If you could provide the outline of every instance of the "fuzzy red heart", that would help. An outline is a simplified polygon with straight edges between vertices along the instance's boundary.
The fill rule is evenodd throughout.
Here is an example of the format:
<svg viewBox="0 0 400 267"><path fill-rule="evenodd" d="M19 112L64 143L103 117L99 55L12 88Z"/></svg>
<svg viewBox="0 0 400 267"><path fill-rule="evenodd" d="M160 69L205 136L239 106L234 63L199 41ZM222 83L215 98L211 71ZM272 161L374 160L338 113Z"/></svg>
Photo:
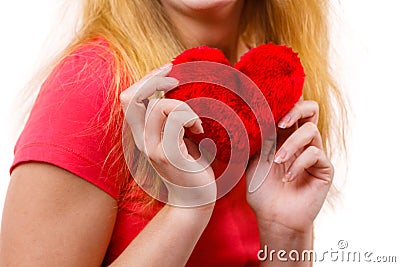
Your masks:
<svg viewBox="0 0 400 267"><path fill-rule="evenodd" d="M231 66L228 60L220 50L204 46L187 50L175 58L173 62L174 66L170 74L171 77L175 77L180 81L184 74L186 80L196 81L191 83L180 84L177 88L166 93L166 97L180 100L188 103L195 112L200 115L203 122L204 134L196 134L186 131L188 137L198 143L205 138L211 138L216 145L216 158L224 162L229 162L232 151L248 151L248 158L260 151L262 142L259 122L263 120L273 120L266 114L270 114L268 108L262 96L266 99L273 116L274 124L280 120L295 104L301 98L305 75L300 60L291 48L270 43L251 49L235 64L234 68L244 74L254 82L262 94L258 93L255 86L245 82L237 75L233 75L229 68L218 68L218 72L200 67L193 68L192 71L183 73L179 71L178 64L193 62L215 62L217 66L225 65ZM224 86L208 82L224 78ZM196 76L201 76L207 75L206 82L197 82ZM194 102L190 100L201 98L206 100ZM245 130L240 131L242 122ZM226 104L225 109L220 103ZM232 113L237 114L236 120ZM209 114L203 117L199 114ZM205 101L211 99L218 101Z"/></svg>

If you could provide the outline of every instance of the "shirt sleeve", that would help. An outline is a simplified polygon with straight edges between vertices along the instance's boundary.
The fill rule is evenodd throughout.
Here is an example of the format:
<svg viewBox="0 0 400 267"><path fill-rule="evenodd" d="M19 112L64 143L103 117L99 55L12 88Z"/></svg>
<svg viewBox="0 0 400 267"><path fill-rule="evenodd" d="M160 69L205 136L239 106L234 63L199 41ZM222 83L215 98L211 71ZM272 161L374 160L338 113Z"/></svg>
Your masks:
<svg viewBox="0 0 400 267"><path fill-rule="evenodd" d="M114 160L109 156L114 144L105 127L110 115L110 106L107 102L107 95L111 87L113 76L113 58L105 42L95 42L86 44L67 56L52 72L42 86L26 124L18 140L14 150L14 159L10 172L18 165L25 162L43 162L55 165L68 171L95 185L118 200L120 186L117 177L113 177Z"/></svg>

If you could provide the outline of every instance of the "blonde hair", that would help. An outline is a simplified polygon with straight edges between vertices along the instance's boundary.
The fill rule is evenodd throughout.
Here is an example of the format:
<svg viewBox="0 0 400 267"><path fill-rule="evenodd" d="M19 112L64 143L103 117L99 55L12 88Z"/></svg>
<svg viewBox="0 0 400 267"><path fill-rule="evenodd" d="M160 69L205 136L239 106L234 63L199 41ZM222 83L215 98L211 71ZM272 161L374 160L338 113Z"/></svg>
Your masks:
<svg viewBox="0 0 400 267"><path fill-rule="evenodd" d="M278 44L286 44L298 52L305 69L307 77L304 88L304 99L311 99L318 102L320 107L320 113L318 126L321 133L325 148L330 156L334 151L339 152L345 150L344 129L346 114L346 110L343 98L332 77L329 64L329 29L328 25L329 7L327 0L262 0L258 1L245 1L241 27L243 40L252 47L271 41ZM58 58L57 63L80 46L99 36L105 38L109 44L115 63L113 76L114 80L108 97L112 106L112 113L106 126L109 131L122 132L123 116L120 109L119 94L132 83L138 80L148 72L166 63L186 49L180 41L160 2L145 0L84 0L78 30L74 39ZM115 147L110 153L110 158L116 158L115 164L121 164L120 177L130 184L132 179L124 160L121 136L117 136L114 141ZM135 174L143 177L156 176L154 172L142 155Z"/></svg>

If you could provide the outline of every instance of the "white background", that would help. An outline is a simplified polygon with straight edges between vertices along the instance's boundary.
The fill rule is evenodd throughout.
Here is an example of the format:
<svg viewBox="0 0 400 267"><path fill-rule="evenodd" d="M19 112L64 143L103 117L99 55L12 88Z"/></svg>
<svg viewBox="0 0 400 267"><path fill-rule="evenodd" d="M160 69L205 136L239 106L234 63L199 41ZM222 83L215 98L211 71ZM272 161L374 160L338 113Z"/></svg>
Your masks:
<svg viewBox="0 0 400 267"><path fill-rule="evenodd" d="M400 183L400 159L399 155L400 143L399 117L400 77L400 54L399 50L400 2L395 0L349 0L342 1L338 9L332 40L338 55L334 58L335 66L341 86L351 100L352 110L350 125L348 172L345 180L343 168L337 167L337 182L342 191L342 200L337 202L335 211L324 209L318 218L316 224L316 240L315 249L320 252L338 250L337 244L339 240L346 240L349 245L347 251L370 251L377 255L396 256L400 263L399 243L400 237L399 225ZM9 180L8 170L13 158L13 147L17 137L15 131L18 109L13 103L21 90L39 67L47 50L52 48L43 44L57 21L57 9L60 1L48 0L33 1L21 0L19 1L1 1L0 6L0 76L0 213L2 208ZM344 264L340 262L325 261L314 266L395 266L395 264L361 263Z"/></svg>

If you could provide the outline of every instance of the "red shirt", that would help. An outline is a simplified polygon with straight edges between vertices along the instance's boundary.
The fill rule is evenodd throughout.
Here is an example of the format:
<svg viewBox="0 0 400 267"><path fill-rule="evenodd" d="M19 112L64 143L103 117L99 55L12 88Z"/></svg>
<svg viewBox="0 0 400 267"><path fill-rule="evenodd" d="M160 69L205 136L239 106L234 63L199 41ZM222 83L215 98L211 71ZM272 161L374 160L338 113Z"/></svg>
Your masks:
<svg viewBox="0 0 400 267"><path fill-rule="evenodd" d="M108 265L119 256L122 252L146 225L154 215L147 212L132 198L129 203L121 197L119 179L112 176L114 169L119 167L110 164L113 160L105 160L113 146L111 138L105 134L104 126L110 113L110 107L107 96L107 90L111 90L113 59L106 42L97 40L81 47L71 54L58 65L43 84L26 125L15 147L15 157L11 171L20 163L32 161L49 163L64 169L95 185L110 195L118 201L119 208L113 234L103 264ZM255 217L245 200L245 182L243 177L236 187L229 193L217 201L213 214L209 223L197 244L186 266L258 266L257 253L259 246L258 232ZM153 244L157 247L157 239Z"/></svg>

